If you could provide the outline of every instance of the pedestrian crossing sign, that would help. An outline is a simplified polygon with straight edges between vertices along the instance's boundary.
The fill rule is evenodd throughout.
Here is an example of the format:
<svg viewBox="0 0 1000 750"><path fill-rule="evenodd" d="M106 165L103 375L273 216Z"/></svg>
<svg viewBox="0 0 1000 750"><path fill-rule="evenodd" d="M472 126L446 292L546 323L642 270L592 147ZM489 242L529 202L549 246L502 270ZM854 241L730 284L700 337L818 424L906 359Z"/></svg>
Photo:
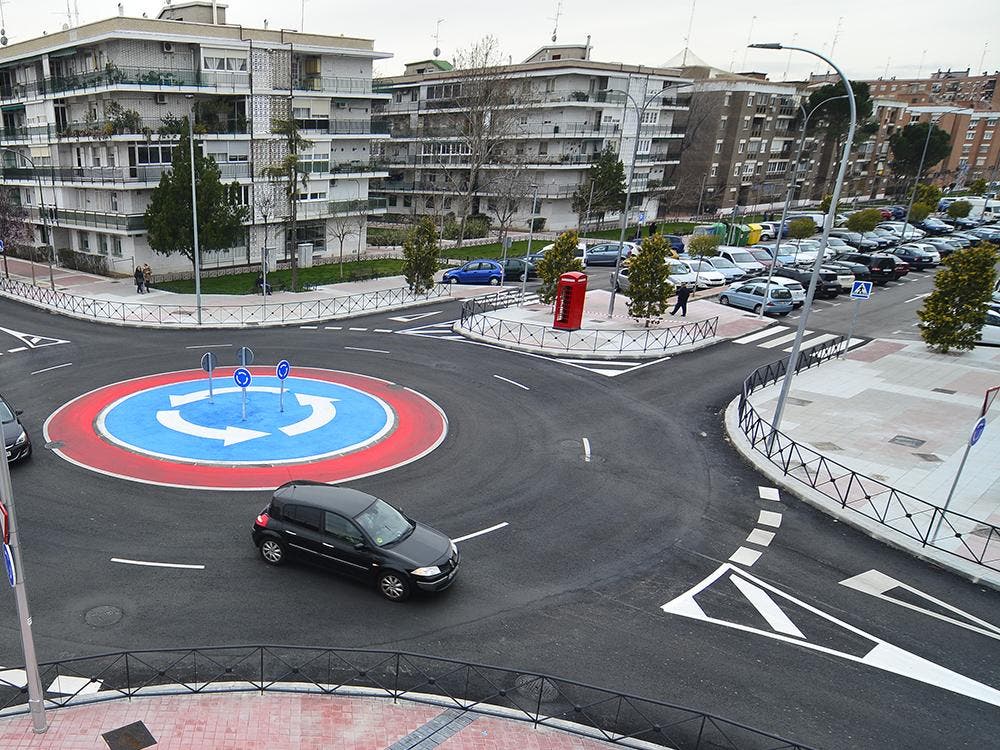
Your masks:
<svg viewBox="0 0 1000 750"><path fill-rule="evenodd" d="M872 281L854 281L850 295L851 299L862 300L866 300L870 299L872 291Z"/></svg>

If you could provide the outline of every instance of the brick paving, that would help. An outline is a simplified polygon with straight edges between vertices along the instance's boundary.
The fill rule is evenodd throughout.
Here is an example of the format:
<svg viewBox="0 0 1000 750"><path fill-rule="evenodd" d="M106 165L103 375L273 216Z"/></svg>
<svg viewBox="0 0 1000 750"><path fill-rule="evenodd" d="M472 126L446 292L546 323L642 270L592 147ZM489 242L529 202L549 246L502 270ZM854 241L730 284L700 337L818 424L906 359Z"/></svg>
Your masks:
<svg viewBox="0 0 1000 750"><path fill-rule="evenodd" d="M445 708L383 700L307 694L235 694L183 695L119 700L47 711L48 732L34 735L29 715L0 719L0 749L5 750L110 750L102 734L141 720L155 740L154 750L385 750L408 736L420 737L418 730L447 712ZM608 750L610 744L544 727L534 728L527 723L465 713L473 720L449 737L444 732L439 744L423 739L420 748L436 747L455 750Z"/></svg>

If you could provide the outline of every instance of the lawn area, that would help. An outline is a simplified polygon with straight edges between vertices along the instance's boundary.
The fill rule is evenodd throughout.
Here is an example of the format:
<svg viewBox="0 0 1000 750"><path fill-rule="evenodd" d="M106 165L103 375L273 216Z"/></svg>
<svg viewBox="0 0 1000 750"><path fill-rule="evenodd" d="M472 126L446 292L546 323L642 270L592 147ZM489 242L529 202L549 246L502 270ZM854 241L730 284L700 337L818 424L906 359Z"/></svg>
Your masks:
<svg viewBox="0 0 1000 750"><path fill-rule="evenodd" d="M361 280L402 274L403 261L399 259L371 259L344 263L342 278L339 264L329 264L299 269L299 288L357 280ZM237 294L250 295L258 293L255 284L257 272L202 278L201 286L203 294ZM290 289L291 270L283 269L268 274L267 280L269 285L276 290ZM154 288L179 293L194 293L194 280L181 280L154 284Z"/></svg>

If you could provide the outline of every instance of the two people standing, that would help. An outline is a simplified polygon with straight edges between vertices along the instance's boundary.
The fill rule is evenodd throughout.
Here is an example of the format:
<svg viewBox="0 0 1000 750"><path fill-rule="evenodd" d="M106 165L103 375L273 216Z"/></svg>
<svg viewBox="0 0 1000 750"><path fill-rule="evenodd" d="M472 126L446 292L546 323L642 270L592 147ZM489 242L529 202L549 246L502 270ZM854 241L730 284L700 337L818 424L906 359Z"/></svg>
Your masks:
<svg viewBox="0 0 1000 750"><path fill-rule="evenodd" d="M147 292L151 289L152 279L152 271L147 263L142 266L137 266L134 273L134 279L136 286L137 293L141 293Z"/></svg>

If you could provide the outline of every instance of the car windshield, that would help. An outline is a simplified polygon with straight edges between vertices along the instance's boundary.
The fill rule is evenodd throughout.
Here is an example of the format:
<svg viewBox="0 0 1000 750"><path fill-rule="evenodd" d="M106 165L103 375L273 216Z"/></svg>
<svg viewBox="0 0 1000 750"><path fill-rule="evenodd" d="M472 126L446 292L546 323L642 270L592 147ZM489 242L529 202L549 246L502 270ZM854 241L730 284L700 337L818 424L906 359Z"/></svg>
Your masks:
<svg viewBox="0 0 1000 750"><path fill-rule="evenodd" d="M685 265L678 263L670 263L669 266L669 273L672 275L684 275L690 273L689 269Z"/></svg>
<svg viewBox="0 0 1000 750"><path fill-rule="evenodd" d="M736 268L735 264L725 258L719 257L715 257L717 258L712 258L709 262L716 268Z"/></svg>
<svg viewBox="0 0 1000 750"><path fill-rule="evenodd" d="M735 252L731 254L734 262L741 263L752 263L756 261L749 253L745 252Z"/></svg>
<svg viewBox="0 0 1000 750"><path fill-rule="evenodd" d="M0 422L5 423L13 422L15 418L8 406L2 401L0 401Z"/></svg>
<svg viewBox="0 0 1000 750"><path fill-rule="evenodd" d="M400 512L390 505L377 498L372 504L354 519L361 527L376 545L382 547L396 542L409 535L414 527Z"/></svg>

